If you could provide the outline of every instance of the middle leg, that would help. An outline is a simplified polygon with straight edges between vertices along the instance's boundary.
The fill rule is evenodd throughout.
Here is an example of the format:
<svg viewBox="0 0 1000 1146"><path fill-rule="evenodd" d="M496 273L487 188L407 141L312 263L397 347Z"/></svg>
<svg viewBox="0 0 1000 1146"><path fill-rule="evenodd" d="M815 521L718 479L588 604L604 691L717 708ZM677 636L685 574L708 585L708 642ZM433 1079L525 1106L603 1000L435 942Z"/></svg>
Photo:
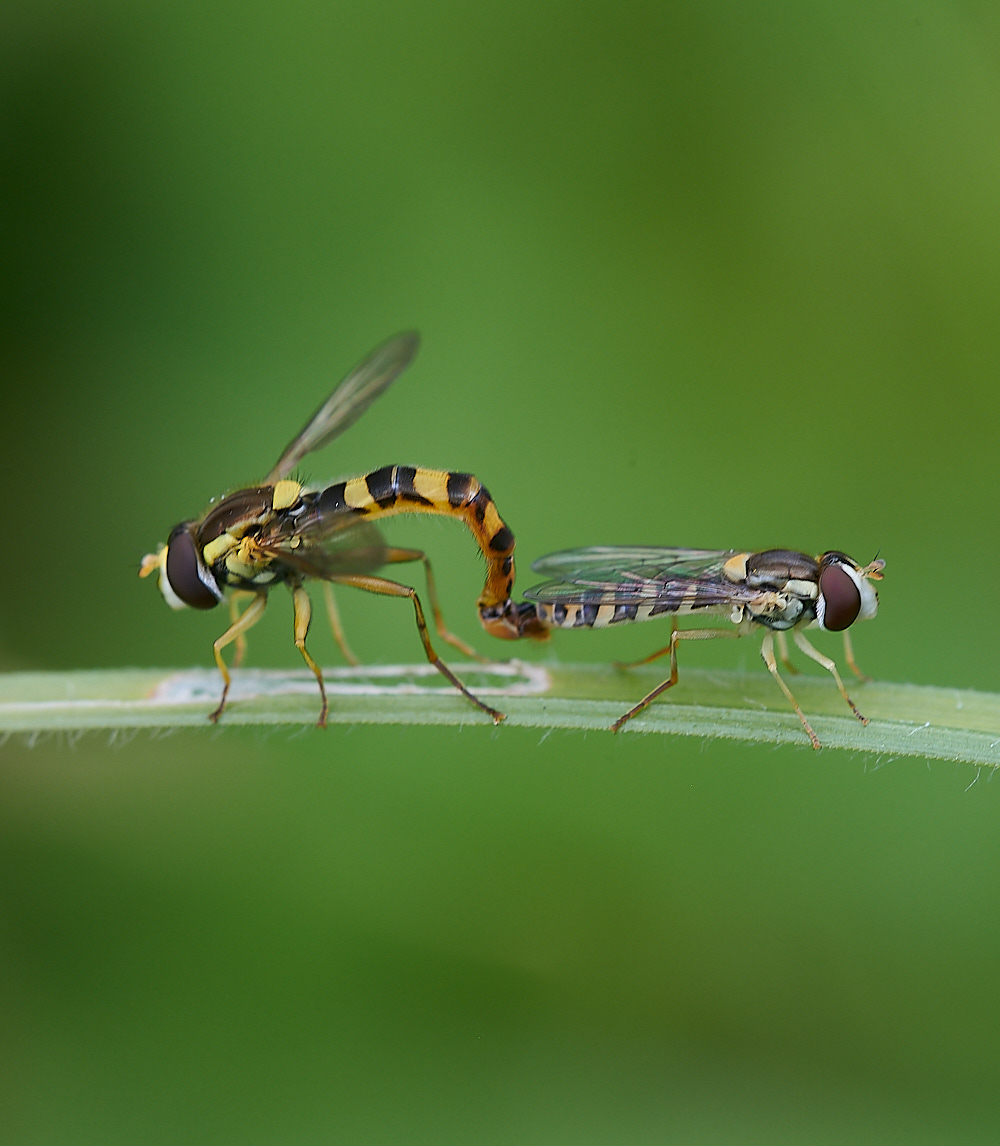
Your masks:
<svg viewBox="0 0 1000 1146"><path fill-rule="evenodd" d="M349 585L376 594L410 599L413 604L418 631L428 661L461 693L473 704L488 715L498 724L505 719L505 715L482 702L469 691L438 656L431 643L422 605L416 591L411 587L380 577L364 574L338 576L334 579L337 583Z"/></svg>

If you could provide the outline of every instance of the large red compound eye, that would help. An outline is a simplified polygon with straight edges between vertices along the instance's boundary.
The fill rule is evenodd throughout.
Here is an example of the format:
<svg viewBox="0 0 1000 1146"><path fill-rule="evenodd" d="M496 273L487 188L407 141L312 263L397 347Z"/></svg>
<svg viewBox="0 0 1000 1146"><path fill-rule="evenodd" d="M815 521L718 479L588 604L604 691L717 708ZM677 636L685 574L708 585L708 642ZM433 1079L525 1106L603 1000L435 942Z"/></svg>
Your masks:
<svg viewBox="0 0 1000 1146"><path fill-rule="evenodd" d="M185 525L179 525L172 532L168 540L164 574L171 589L179 600L190 607L198 609L214 608L219 602L219 598L203 580L203 570L192 534ZM211 580L211 574L204 569L204 576Z"/></svg>
<svg viewBox="0 0 1000 1146"><path fill-rule="evenodd" d="M861 607L861 595L855 581L841 565L831 563L822 569L819 579L819 589L825 605L822 627L829 631L844 631L858 618Z"/></svg>

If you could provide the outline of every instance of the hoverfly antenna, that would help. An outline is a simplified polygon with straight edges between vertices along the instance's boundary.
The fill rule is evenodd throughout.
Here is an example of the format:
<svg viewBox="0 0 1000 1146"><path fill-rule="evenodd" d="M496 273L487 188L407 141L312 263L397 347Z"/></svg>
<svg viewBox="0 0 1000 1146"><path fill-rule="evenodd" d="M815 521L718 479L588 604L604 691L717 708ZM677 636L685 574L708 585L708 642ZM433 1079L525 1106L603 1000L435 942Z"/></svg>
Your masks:
<svg viewBox="0 0 1000 1146"><path fill-rule="evenodd" d="M146 578L161 568L162 558L163 546L154 554L146 554L142 559L138 571L139 578Z"/></svg>
<svg viewBox="0 0 1000 1146"><path fill-rule="evenodd" d="M873 580L882 580L885 561L878 556L880 549L877 549L875 558L865 567L861 571L862 575L867 578Z"/></svg>

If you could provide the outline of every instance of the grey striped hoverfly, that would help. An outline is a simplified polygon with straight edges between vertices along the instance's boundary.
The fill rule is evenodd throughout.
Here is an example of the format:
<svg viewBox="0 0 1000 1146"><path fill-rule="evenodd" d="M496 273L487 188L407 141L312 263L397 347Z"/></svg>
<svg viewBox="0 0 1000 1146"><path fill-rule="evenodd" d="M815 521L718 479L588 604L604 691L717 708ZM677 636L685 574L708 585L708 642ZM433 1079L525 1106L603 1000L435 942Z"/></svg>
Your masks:
<svg viewBox="0 0 1000 1146"><path fill-rule="evenodd" d="M669 653L671 675L610 726L616 732L678 681L677 646L680 641L742 636L759 627L764 630L761 653L764 663L794 709L814 749L821 747L816 735L777 668L774 647L776 637L781 662L791 671L784 634L790 631L799 650L832 674L840 693L858 720L868 724L847 693L835 662L812 647L802 630L809 627L844 633L845 660L860 680L867 680L856 665L848 631L853 622L875 617L879 600L872 582L882 580L885 561L877 559L863 568L843 553L831 551L814 558L799 552L783 550L752 552L661 548L590 547L556 553L536 561L533 570L551 579L524 594L534 605L533 623L548 628L597 628L669 615L673 621L669 645L634 664L647 664ZM714 616L727 618L734 628L677 629L678 616ZM523 605L521 616L530 616Z"/></svg>
<svg viewBox="0 0 1000 1146"><path fill-rule="evenodd" d="M347 661L358 663L344 640L330 584L343 584L381 595L410 598L426 657L464 697L498 723L504 715L475 698L433 650L420 598L413 588L375 574L384 565L420 561L424 566L433 616L439 637L468 656L477 657L473 650L444 628L428 557L420 550L388 547L373 522L400 513L427 513L457 517L467 525L487 562L486 581L478 602L480 620L490 634L504 638L546 635L509 600L514 578L514 535L503 521L487 489L471 474L392 464L320 489L309 489L289 476L304 456L323 447L354 423L412 361L420 344L417 332L405 332L385 342L348 374L287 447L261 485L232 492L214 503L200 518L179 523L159 550L142 558L140 577L158 573L160 590L171 608L214 609L230 589L231 626L214 643L214 656L224 684L221 700L209 719L217 721L225 709L231 678L221 651L236 642L234 666L242 660L246 632L262 617L270 588L283 581L293 593L294 643L317 681L321 696L320 727L325 726L328 706L322 672L305 647L312 607L302 582L310 578L323 582L331 629ZM237 599L250 599L240 614Z"/></svg>

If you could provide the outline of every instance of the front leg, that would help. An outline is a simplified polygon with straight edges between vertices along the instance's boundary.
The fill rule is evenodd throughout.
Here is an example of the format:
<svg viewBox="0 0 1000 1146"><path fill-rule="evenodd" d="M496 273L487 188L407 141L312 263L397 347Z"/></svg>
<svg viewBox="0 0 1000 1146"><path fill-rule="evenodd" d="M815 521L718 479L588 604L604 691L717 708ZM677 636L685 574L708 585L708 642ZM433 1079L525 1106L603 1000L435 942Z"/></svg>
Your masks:
<svg viewBox="0 0 1000 1146"><path fill-rule="evenodd" d="M267 599L265 594L258 594L244 612L236 618L224 634L214 642L213 647L216 662L224 681L224 688L218 707L208 717L213 723L217 723L225 708L227 696L231 683L230 675L222 655L222 650L232 642L242 640L245 634L262 616L266 606Z"/></svg>

